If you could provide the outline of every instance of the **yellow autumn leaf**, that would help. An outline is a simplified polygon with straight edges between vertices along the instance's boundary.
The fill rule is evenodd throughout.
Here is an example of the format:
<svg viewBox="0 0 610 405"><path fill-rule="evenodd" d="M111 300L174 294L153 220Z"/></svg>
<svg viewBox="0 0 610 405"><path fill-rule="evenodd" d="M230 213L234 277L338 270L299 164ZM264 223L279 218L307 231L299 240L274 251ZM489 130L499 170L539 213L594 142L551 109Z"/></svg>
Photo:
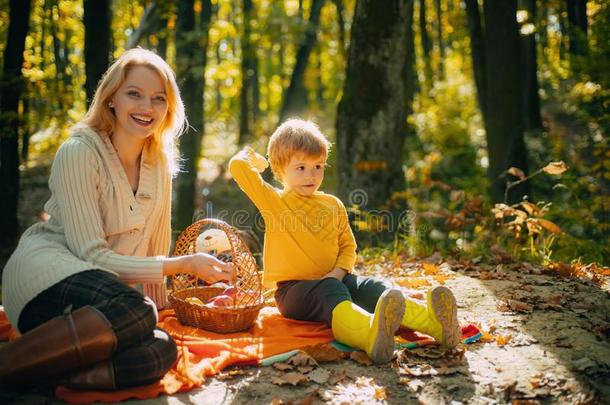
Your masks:
<svg viewBox="0 0 610 405"><path fill-rule="evenodd" d="M402 287L404 287L408 289L415 289L425 287L430 285L429 281L425 279L408 277L400 277L395 280L396 284L397 284Z"/></svg>
<svg viewBox="0 0 610 405"><path fill-rule="evenodd" d="M560 162L551 162L545 166L542 170L546 173L554 175L559 175L563 173L568 170L568 166L562 161L558 161Z"/></svg>
<svg viewBox="0 0 610 405"><path fill-rule="evenodd" d="M538 221L539 225L551 232L554 233L558 234L562 232L559 226L558 226L554 223L548 220L542 218L538 218Z"/></svg>
<svg viewBox="0 0 610 405"><path fill-rule="evenodd" d="M437 274L432 277L439 283L439 284L444 285L446 280L448 279L448 277L441 274Z"/></svg>
<svg viewBox="0 0 610 405"><path fill-rule="evenodd" d="M505 335L507 336L498 335L496 339L498 346L503 346L505 345L511 340L512 336L513 335Z"/></svg>
<svg viewBox="0 0 610 405"><path fill-rule="evenodd" d="M437 265L430 263L423 263L422 265L424 272L425 275L430 275L435 274L437 273L439 269Z"/></svg>

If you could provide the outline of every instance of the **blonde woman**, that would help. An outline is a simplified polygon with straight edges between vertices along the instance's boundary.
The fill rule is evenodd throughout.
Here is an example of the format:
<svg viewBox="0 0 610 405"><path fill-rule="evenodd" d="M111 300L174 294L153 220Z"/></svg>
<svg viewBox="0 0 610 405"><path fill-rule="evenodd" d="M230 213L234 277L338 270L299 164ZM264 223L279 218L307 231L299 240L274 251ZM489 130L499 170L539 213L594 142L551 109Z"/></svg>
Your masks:
<svg viewBox="0 0 610 405"><path fill-rule="evenodd" d="M82 122L75 126L70 137L58 150L51 171L49 182L51 197L44 207L51 217L47 222L37 223L24 232L19 244L3 271L2 294L4 307L11 324L22 333L21 337L0 348L0 384L34 383L48 377L74 388L113 389L152 383L162 377L176 360L176 346L169 334L156 328L158 306L165 304L164 277L188 270L211 283L232 278L232 268L211 256L202 253L176 258L168 258L170 239L171 178L177 171L176 140L186 125L184 109L173 72L164 60L145 49L134 49L126 52L112 64L101 80L90 108ZM137 284L153 300L130 286Z"/></svg>

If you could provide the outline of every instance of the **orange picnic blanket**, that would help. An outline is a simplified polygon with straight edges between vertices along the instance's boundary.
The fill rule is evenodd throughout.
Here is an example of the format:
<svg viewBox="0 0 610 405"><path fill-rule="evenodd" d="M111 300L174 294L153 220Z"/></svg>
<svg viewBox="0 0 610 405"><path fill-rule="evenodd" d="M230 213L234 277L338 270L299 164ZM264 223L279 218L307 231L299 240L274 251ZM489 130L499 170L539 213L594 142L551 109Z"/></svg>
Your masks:
<svg viewBox="0 0 610 405"><path fill-rule="evenodd" d="M201 385L205 377L215 375L230 365L260 365L262 360L297 349L318 344L332 342L334 338L330 327L320 323L291 320L280 315L275 307L263 307L253 327L245 332L224 335L181 325L172 310L164 310L160 312L158 326L167 331L175 339L178 349L178 360L174 366L161 381L150 385L115 391L93 391L71 390L61 386L57 388L55 393L58 398L73 404L84 404L98 401L107 402L118 402L132 398L147 399L163 394L171 394L192 389ZM433 339L406 329L401 329L398 334L404 342L400 346L410 348L434 343ZM0 341L14 339L18 334L10 325L0 306ZM472 324L462 326L463 343L470 343L478 340L481 334L478 328Z"/></svg>

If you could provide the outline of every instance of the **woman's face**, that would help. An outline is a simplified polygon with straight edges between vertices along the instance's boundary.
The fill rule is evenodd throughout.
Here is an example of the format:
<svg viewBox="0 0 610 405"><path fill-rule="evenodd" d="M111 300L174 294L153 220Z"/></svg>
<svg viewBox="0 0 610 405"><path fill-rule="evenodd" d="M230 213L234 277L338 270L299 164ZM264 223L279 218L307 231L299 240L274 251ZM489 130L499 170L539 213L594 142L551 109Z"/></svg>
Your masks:
<svg viewBox="0 0 610 405"><path fill-rule="evenodd" d="M143 140L152 135L159 127L166 117L168 110L167 97L162 80L156 72L145 66L135 66L130 69L123 83L112 97L111 102L114 106L116 120L115 133L137 137Z"/></svg>

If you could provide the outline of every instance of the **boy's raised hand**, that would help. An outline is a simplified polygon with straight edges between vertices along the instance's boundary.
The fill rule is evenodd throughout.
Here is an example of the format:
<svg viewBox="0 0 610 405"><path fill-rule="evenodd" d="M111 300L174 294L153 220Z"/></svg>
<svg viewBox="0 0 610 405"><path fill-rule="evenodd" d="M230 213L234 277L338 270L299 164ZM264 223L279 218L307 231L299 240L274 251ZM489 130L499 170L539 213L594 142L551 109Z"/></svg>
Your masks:
<svg viewBox="0 0 610 405"><path fill-rule="evenodd" d="M254 151L254 149L249 146L245 148L248 158L254 167L260 172L264 172L269 165L269 163L266 158Z"/></svg>

